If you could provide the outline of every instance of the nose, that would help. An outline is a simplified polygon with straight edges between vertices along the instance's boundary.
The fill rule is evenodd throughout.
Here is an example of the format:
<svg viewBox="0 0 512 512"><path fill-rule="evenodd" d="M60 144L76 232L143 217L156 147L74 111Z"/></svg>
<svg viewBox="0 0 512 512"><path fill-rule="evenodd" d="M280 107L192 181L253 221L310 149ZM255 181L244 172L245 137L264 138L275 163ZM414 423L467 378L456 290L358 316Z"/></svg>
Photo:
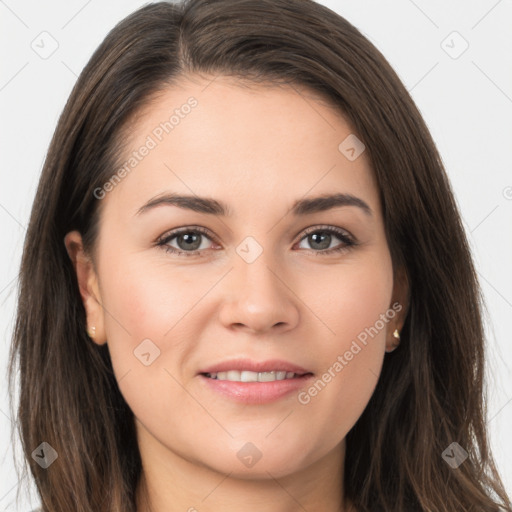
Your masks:
<svg viewBox="0 0 512 512"><path fill-rule="evenodd" d="M227 288L223 290L224 297L220 312L220 320L226 328L259 334L267 333L277 329L281 332L294 328L299 320L299 300L293 290L293 282L279 271L275 269L276 265L267 259L264 251L255 262L249 263L241 259L236 262L228 277Z"/></svg>

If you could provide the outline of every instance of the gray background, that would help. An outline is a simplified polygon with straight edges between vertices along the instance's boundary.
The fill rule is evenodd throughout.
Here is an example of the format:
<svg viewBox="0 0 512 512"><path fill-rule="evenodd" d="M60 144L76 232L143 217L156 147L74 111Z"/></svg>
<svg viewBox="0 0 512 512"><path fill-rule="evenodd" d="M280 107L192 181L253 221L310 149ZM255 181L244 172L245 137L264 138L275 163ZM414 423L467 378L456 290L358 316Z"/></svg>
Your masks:
<svg viewBox="0 0 512 512"><path fill-rule="evenodd" d="M512 491L512 443L506 425L512 425L512 377L510 367L512 352L510 334L512 310L512 92L512 0L453 1L399 0L394 2L378 0L322 0L323 4L338 12L359 28L384 54L408 88L422 113L440 150L454 189L473 251L489 312L486 329L489 341L489 388L488 421L492 446L508 490ZM0 0L0 109L1 114L0 207L1 246L0 251L0 331L2 335L0 363L5 371L14 317L18 267L29 213L47 148L58 118L78 74L108 31L122 18L147 2L112 0L48 0L44 2ZM5 377L0 396L0 511L17 511L14 500L19 483L16 475L10 436L11 419ZM38 501L28 496L18 510L30 510Z"/></svg>

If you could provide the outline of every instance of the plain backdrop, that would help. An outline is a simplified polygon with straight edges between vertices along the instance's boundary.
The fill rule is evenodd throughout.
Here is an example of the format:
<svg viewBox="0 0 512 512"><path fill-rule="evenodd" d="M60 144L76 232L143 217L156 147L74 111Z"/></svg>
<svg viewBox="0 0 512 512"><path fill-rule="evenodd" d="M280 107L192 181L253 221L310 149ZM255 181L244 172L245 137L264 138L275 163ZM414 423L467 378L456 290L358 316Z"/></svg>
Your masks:
<svg viewBox="0 0 512 512"><path fill-rule="evenodd" d="M374 43L390 62L412 95L430 129L441 154L454 189L474 255L489 314L486 327L489 347L488 373L489 383L488 423L492 447L508 491L512 492L512 441L510 435L512 420L511 330L512 304L512 32L512 1L508 0L451 1L429 0L322 0L324 4L348 19ZM15 470L10 432L13 421L9 406L5 373L14 320L18 270L24 238L34 195L47 149L61 111L78 75L107 32L126 15L148 2L133 0L47 0L43 2L16 0L0 0L0 115L1 137L0 182L0 329L1 335L0 360L2 380L0 398L0 511L18 511L14 500L20 483ZM31 510L38 502L32 491L32 500L21 501L19 511Z"/></svg>

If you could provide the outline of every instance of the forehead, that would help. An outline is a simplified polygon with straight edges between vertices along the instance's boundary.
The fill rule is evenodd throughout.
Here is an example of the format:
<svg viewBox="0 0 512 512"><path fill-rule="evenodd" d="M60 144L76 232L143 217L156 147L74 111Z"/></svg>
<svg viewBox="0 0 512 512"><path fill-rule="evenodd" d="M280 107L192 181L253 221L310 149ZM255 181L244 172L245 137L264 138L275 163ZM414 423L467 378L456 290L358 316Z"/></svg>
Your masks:
<svg viewBox="0 0 512 512"><path fill-rule="evenodd" d="M311 90L297 86L263 85L238 81L233 78L221 76L202 77L190 76L156 94L122 131L124 148L117 169L124 168L123 178L107 196L108 202L133 212L150 197L168 191L220 198L235 212L254 207L254 203L290 205L300 197L315 194L345 192L361 195L378 210L378 192L365 151L356 160L347 158L346 147L355 135L350 125L340 113Z"/></svg>

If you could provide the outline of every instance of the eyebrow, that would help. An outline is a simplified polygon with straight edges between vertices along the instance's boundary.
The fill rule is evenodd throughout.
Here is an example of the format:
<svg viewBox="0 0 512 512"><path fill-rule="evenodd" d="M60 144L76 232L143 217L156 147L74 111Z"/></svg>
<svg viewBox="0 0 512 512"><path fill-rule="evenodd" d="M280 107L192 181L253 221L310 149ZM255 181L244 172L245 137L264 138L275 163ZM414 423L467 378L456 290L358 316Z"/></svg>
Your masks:
<svg viewBox="0 0 512 512"><path fill-rule="evenodd" d="M201 197L193 195L181 195L173 193L167 193L151 199L136 211L136 216L159 206L166 205L174 206L184 209L206 214L225 217L232 216L232 212L229 206L220 201L211 198ZM305 198L295 201L291 209L291 213L295 216L302 216L325 211L338 207L349 206L354 206L362 209L364 213L370 216L372 215L372 210L368 204L362 199L351 194L341 193L328 194L310 198Z"/></svg>

